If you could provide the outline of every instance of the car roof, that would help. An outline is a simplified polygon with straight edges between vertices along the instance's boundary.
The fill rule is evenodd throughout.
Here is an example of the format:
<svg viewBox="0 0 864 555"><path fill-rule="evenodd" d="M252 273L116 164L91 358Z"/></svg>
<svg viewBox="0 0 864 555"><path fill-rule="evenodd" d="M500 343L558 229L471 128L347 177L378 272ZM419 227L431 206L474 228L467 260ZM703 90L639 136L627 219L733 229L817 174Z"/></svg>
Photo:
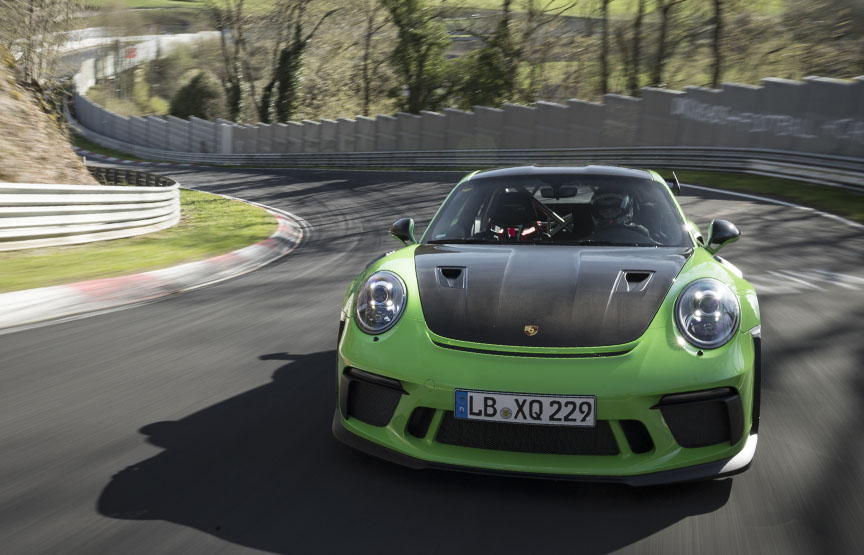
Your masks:
<svg viewBox="0 0 864 555"><path fill-rule="evenodd" d="M597 175L631 177L653 180L653 176L649 171L611 166L596 165L578 166L535 166L521 166L481 171L474 174L471 179L494 177L506 177L540 175Z"/></svg>

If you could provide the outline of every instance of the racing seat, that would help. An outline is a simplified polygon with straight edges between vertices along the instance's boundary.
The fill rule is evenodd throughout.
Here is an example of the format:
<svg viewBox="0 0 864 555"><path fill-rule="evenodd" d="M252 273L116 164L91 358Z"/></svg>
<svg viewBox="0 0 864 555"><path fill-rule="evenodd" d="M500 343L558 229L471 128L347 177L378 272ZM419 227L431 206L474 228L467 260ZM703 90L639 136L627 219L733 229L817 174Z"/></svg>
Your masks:
<svg viewBox="0 0 864 555"><path fill-rule="evenodd" d="M500 193L494 200L489 212L489 228L499 227L505 230L512 229L517 229L519 233L526 227L535 224L538 220L537 212L533 205L533 200L530 194L523 192L515 191Z"/></svg>

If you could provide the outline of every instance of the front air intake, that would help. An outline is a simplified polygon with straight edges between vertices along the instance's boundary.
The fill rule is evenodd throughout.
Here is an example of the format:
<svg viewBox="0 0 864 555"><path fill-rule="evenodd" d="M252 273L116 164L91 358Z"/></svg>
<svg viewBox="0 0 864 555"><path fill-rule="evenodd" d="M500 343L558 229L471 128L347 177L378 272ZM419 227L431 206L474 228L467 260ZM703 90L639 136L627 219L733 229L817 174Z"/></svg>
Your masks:
<svg viewBox="0 0 864 555"><path fill-rule="evenodd" d="M635 420L621 420L620 424L632 452L638 454L650 452L654 447L653 441L646 427L641 421Z"/></svg>
<svg viewBox="0 0 864 555"><path fill-rule="evenodd" d="M406 430L410 435L421 439L426 437L436 410L428 407L416 407L410 417Z"/></svg>
<svg viewBox="0 0 864 555"><path fill-rule="evenodd" d="M702 447L727 442L733 445L739 441L743 434L743 409L740 395L732 388L727 387L694 392L667 395L653 408L659 408L667 425L678 444L688 448Z"/></svg>
<svg viewBox="0 0 864 555"><path fill-rule="evenodd" d="M348 368L342 375L340 402L343 415L347 418L355 418L370 425L380 427L388 425L404 392L399 381L387 378L352 368Z"/></svg>

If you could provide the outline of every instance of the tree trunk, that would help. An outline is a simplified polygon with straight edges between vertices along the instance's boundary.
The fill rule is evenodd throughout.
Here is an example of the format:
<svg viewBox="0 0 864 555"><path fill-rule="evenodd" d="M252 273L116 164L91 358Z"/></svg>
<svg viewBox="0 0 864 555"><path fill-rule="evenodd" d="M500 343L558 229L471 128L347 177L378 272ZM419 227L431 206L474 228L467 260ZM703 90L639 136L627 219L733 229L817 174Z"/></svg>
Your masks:
<svg viewBox="0 0 864 555"><path fill-rule="evenodd" d="M611 0L602 0L602 23L601 46L600 60L601 66L601 94L606 95L609 91L608 87L609 77L608 52L609 50L609 32L608 9Z"/></svg>
<svg viewBox="0 0 864 555"><path fill-rule="evenodd" d="M364 47L362 71L362 113L365 117L369 115L371 100L371 90L370 67L371 35L367 34L364 38Z"/></svg>
<svg viewBox="0 0 864 555"><path fill-rule="evenodd" d="M376 31L375 22L377 12L373 3L372 5L366 4L366 25L363 40L363 58L361 71L362 75L362 114L368 117L371 103L371 70L372 46L373 38Z"/></svg>
<svg viewBox="0 0 864 555"><path fill-rule="evenodd" d="M639 0L637 8L637 13L633 23L633 31L631 61L631 70L628 79L628 88L631 96L637 96L639 92L641 47L641 40L642 26L644 14L645 0Z"/></svg>
<svg viewBox="0 0 864 555"><path fill-rule="evenodd" d="M714 30L712 44L713 61L712 82L712 88L719 89L722 73L722 57L721 44L723 28L723 0L713 0L714 16L713 20L714 26Z"/></svg>
<svg viewBox="0 0 864 555"><path fill-rule="evenodd" d="M31 68L32 70L34 53L37 46L34 44L35 38L34 20L35 16L35 0L30 0L28 4L27 13L27 32L25 40L22 59L24 60L24 81L29 84L32 79Z"/></svg>
<svg viewBox="0 0 864 555"><path fill-rule="evenodd" d="M220 35L220 43L227 81L222 84L225 90L229 119L236 122L240 113L239 85L233 72L233 65L231 62L227 40L225 35L226 31L224 27L219 29Z"/></svg>
<svg viewBox="0 0 864 555"><path fill-rule="evenodd" d="M651 84L656 87L663 87L663 77L667 53L667 39L671 13L672 3L666 4L661 0L657 0L657 9L660 15L660 26L658 31L657 48L651 78Z"/></svg>

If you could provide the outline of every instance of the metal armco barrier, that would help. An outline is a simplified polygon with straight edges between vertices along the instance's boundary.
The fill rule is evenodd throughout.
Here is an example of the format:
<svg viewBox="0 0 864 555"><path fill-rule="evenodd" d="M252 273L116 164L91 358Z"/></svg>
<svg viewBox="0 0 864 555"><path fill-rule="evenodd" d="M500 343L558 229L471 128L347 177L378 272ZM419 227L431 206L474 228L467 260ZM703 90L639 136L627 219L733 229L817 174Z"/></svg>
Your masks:
<svg viewBox="0 0 864 555"><path fill-rule="evenodd" d="M0 183L0 251L74 244L140 235L169 228L180 221L179 185L173 182L155 187L135 186L63 185ZM140 174L130 181L149 179L143 172L130 172Z"/></svg>
<svg viewBox="0 0 864 555"><path fill-rule="evenodd" d="M104 185L128 185L150 187L168 187L176 183L173 179L160 175L147 172L108 167L97 167L91 166L87 168L93 176Z"/></svg>

